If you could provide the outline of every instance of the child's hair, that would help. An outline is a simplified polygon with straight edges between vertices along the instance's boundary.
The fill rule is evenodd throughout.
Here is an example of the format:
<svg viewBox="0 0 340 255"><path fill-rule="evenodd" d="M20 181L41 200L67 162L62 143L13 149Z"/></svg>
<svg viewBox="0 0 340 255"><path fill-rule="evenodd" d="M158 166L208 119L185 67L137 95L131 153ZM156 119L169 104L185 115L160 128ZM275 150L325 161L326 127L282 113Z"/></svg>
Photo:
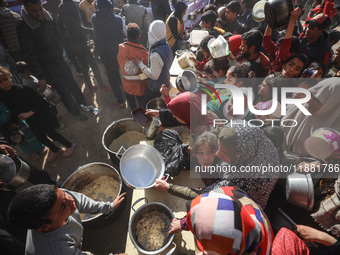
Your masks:
<svg viewBox="0 0 340 255"><path fill-rule="evenodd" d="M213 60L209 60L204 66L203 71L208 74L213 74Z"/></svg>
<svg viewBox="0 0 340 255"><path fill-rule="evenodd" d="M232 75L237 80L241 78L248 78L251 66L249 62L245 62L241 64L238 64L231 66L228 70Z"/></svg>
<svg viewBox="0 0 340 255"><path fill-rule="evenodd" d="M126 28L127 32L128 39L135 41L137 41L139 37L140 33L140 31L139 26L135 23L129 23Z"/></svg>
<svg viewBox="0 0 340 255"><path fill-rule="evenodd" d="M226 6L226 8L230 10L231 12L239 14L241 9L240 3L236 1L233 1L229 2Z"/></svg>
<svg viewBox="0 0 340 255"><path fill-rule="evenodd" d="M330 44L333 45L337 43L340 39L340 31L335 30L331 30L329 31L330 37Z"/></svg>
<svg viewBox="0 0 340 255"><path fill-rule="evenodd" d="M23 61L20 61L16 63L16 68L21 74L25 74L24 73L28 68L28 67L27 63Z"/></svg>
<svg viewBox="0 0 340 255"><path fill-rule="evenodd" d="M215 152L218 150L218 146L217 139L216 135L211 132L206 131L200 135L197 139L193 146L193 153L196 154L197 154L199 147L199 146L207 144L209 147L210 145L211 150Z"/></svg>
<svg viewBox="0 0 340 255"><path fill-rule="evenodd" d="M324 63L320 62L312 62L309 67L310 68L314 70L317 70L322 69L323 71L323 75L322 75L323 77L326 73L325 74L326 70L326 65Z"/></svg>
<svg viewBox="0 0 340 255"><path fill-rule="evenodd" d="M250 72L253 74L249 75L252 78L264 78L266 75L265 68L259 63L252 61L248 62L250 63Z"/></svg>
<svg viewBox="0 0 340 255"><path fill-rule="evenodd" d="M228 62L228 60L226 56L224 57L218 58L214 58L213 61L213 70L218 72L220 70L224 71L222 72L227 72L229 67Z"/></svg>
<svg viewBox="0 0 340 255"><path fill-rule="evenodd" d="M204 12L201 17L201 20L207 22L205 23L209 23L210 21L211 27L214 27L216 22L217 16L216 12L212 11L213 10L209 10L205 12Z"/></svg>
<svg viewBox="0 0 340 255"><path fill-rule="evenodd" d="M12 75L10 71L6 68L2 66L0 66L0 73L1 73L9 77L12 77Z"/></svg>
<svg viewBox="0 0 340 255"><path fill-rule="evenodd" d="M215 6L219 5L217 4L224 5L228 3L228 0L215 0L214 3Z"/></svg>
<svg viewBox="0 0 340 255"><path fill-rule="evenodd" d="M223 22L221 18L217 18L216 21L215 25L217 23L223 24Z"/></svg>
<svg viewBox="0 0 340 255"><path fill-rule="evenodd" d="M201 46L199 47L205 51L209 52L208 43L210 40L214 38L213 36L209 35L207 36L205 36L201 41L199 46Z"/></svg>
<svg viewBox="0 0 340 255"><path fill-rule="evenodd" d="M288 58L285 63L287 63L293 59L296 58L303 62L304 66L302 69L302 71L305 69L308 62L308 57L306 55L302 54L296 54L298 55L293 55Z"/></svg>
<svg viewBox="0 0 340 255"><path fill-rule="evenodd" d="M282 145L284 140L284 133L282 129L280 127L276 126L268 126L263 129L264 134L266 135L276 148L281 148Z"/></svg>
<svg viewBox="0 0 340 255"><path fill-rule="evenodd" d="M20 227L26 229L36 229L46 224L52 223L48 216L49 212L55 203L57 199L57 186L48 184L38 184L23 190L14 197L9 206L8 213L8 217L11 222Z"/></svg>
<svg viewBox="0 0 340 255"><path fill-rule="evenodd" d="M263 36L261 32L259 31L260 30L254 29L242 34L241 39L246 40L246 42L248 49L253 46L255 47L255 51L258 52L260 51L262 44L263 40Z"/></svg>
<svg viewBox="0 0 340 255"><path fill-rule="evenodd" d="M204 13L210 10L215 12L216 14L217 12L217 10L215 5L213 4L210 4L206 5L203 9L203 13Z"/></svg>

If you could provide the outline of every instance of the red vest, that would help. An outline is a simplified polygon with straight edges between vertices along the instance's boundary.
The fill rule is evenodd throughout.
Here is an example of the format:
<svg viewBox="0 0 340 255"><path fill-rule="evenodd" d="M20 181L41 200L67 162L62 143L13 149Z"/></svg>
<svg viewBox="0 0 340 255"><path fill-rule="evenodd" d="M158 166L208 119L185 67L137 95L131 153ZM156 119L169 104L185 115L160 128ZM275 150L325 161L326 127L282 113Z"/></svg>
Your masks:
<svg viewBox="0 0 340 255"><path fill-rule="evenodd" d="M138 66L135 66L131 60L130 61L131 57L135 57L140 60L143 59L143 63L147 66L148 56L148 52L141 44L129 41L119 44L119 50L117 60L119 64L122 82L124 91L128 94L133 95L139 96L143 96L145 91L147 87L147 80L140 80L139 76L142 72Z"/></svg>

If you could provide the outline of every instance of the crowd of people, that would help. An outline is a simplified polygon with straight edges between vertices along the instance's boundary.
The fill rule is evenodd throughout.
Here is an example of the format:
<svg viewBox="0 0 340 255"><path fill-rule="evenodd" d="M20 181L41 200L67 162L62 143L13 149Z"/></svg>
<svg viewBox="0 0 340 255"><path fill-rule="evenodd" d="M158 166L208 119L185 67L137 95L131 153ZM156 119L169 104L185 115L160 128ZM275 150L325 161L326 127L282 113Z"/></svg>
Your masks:
<svg viewBox="0 0 340 255"><path fill-rule="evenodd" d="M183 49L183 42L189 40L190 34L185 24L188 7L187 3L182 1L152 0L151 5L154 21L150 20L148 10L138 0L83 0L78 4L70 0L49 0L42 4L40 0L23 0L21 16L9 10L4 0L0 0L0 153L14 158L16 152L11 146L17 144L35 161L49 149L48 162L54 162L62 151L53 141L61 143L65 148L62 156L71 157L76 145L59 133L59 115L55 104L49 100L44 92L49 91L59 96L66 109L79 121L87 122L87 118L79 110L93 111L94 106L87 102L70 69L70 64L83 76L86 88L92 94L99 88L104 93L114 93L116 107L134 109L140 106L145 108L151 99L162 97L168 109L147 110L146 114L160 119L160 131L156 142L166 135L179 143L183 160L190 161L190 169L228 168L234 171L201 175L205 188L179 186L163 179L156 181L155 189L189 200L185 218L172 220L169 233L176 233L186 230L193 233L198 249L205 254L340 254L339 209L340 181L333 178L329 189L334 193L314 209L313 218L331 234L303 225L297 225L291 230L280 228L274 232L271 226L276 205L273 191L281 185L279 179L288 177L277 171L263 173L263 167L277 167L290 161L287 155L296 159L294 163L301 174L326 164L340 165L340 154L337 145L332 145L332 153L325 158L314 155L314 161L310 161L309 151L305 142L319 128L328 128L340 139L340 47L335 45L340 39L340 31L328 29L339 8L330 0L316 1L303 24L300 20L303 11L298 2L294 3L286 25L274 29L265 22L255 21L251 12L257 0L223 0L207 1L203 8L194 12L201 19L189 29L206 31L207 35L191 51L192 70L196 76L197 90L179 93L171 99L170 68ZM83 229L79 213L111 213L123 202L125 193L119 196L112 203L96 202L82 194L58 188L48 174L31 166L30 182L35 185L18 193L4 190L7 184L0 176L1 207L0 236L1 249L17 254L61 254L82 254L81 246ZM170 128L185 126L191 131L191 146L184 145L175 131L167 132ZM217 54L210 45L218 41L226 50ZM109 85L105 84L98 62L102 63L106 71ZM203 102L209 95L215 99L206 102L206 114L202 114ZM165 157L176 150L169 147L167 152L162 148ZM286 113L286 98L299 103L288 105ZM308 241L317 242L319 247L305 245ZM273 110L269 114L261 115L258 110ZM236 111L236 104L241 104L242 115ZM258 167L259 172L241 171ZM169 171L172 176L178 175L182 169L176 169L176 173ZM179 162L178 166L185 166L187 162ZM228 85L228 89L221 89L222 85ZM91 71L95 80L90 80ZM235 94L239 89L241 96Z"/></svg>

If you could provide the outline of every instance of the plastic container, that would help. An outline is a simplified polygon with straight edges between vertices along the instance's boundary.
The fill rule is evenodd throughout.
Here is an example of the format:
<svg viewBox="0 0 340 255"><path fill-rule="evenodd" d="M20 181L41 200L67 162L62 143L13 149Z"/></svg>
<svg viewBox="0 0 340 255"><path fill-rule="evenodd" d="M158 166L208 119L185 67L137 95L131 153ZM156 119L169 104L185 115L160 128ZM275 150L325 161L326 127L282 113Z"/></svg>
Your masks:
<svg viewBox="0 0 340 255"><path fill-rule="evenodd" d="M191 45L199 45L202 40L204 37L209 35L209 32L208 31L198 30L193 30L190 34L190 40L189 40Z"/></svg>
<svg viewBox="0 0 340 255"><path fill-rule="evenodd" d="M340 152L340 133L337 131L330 128L319 128L305 141L304 146L307 152L313 157L319 159L325 159L329 157L334 154L339 154Z"/></svg>
<svg viewBox="0 0 340 255"><path fill-rule="evenodd" d="M265 16L264 7L266 3L266 1L258 1L253 8L252 12L252 16L255 22L261 22L265 20Z"/></svg>
<svg viewBox="0 0 340 255"><path fill-rule="evenodd" d="M151 116L145 114L146 110L142 107L139 107L135 109L130 113L132 114L134 119L143 127L145 127L151 124L152 120L153 120Z"/></svg>
<svg viewBox="0 0 340 255"><path fill-rule="evenodd" d="M195 66L194 62L189 58L195 58L195 55L191 52L188 51L184 53L179 57L178 58L178 63L180 67L184 70L189 68L193 68Z"/></svg>
<svg viewBox="0 0 340 255"><path fill-rule="evenodd" d="M208 47L211 54L213 58L217 58L230 55L229 54L229 45L228 43L222 35L220 35L215 39L211 39L208 43Z"/></svg>

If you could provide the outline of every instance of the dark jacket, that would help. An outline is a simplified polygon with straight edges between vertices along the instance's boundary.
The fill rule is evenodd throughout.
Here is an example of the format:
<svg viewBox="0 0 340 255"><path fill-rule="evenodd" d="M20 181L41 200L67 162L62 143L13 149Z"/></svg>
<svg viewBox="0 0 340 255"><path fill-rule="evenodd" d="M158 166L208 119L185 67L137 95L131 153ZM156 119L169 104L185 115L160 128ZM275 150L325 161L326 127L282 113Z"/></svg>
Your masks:
<svg viewBox="0 0 340 255"><path fill-rule="evenodd" d="M153 91L157 91L161 88L162 84L166 84L167 87L170 83L170 73L169 71L173 60L173 56L172 51L169 45L165 40L166 39L163 39L158 42L154 44L150 50L150 52L149 56L151 56L153 52L157 52L161 57L163 61L164 64L160 75L158 79L156 80L148 79L148 85L149 89Z"/></svg>
<svg viewBox="0 0 340 255"><path fill-rule="evenodd" d="M105 52L118 52L118 47L120 43L123 43L125 36L123 30L123 22L122 18L117 15L113 13L112 9L103 9L96 11L92 18L93 28L94 28L98 41L101 53L105 55Z"/></svg>
<svg viewBox="0 0 340 255"><path fill-rule="evenodd" d="M28 64L28 67L35 77L39 79L46 78L43 70L42 65L48 65L49 63L58 62L63 60L63 48L60 40L58 34L57 26L48 12L44 10L45 12L45 20L41 22L34 20L25 13L23 8L22 19L19 20L17 26L17 32L20 44L22 56L24 61Z"/></svg>
<svg viewBox="0 0 340 255"><path fill-rule="evenodd" d="M81 21L78 10L74 2L67 0L63 0L59 6L58 11L59 17L58 15L57 24L58 28L62 36L67 36L71 43L75 44L86 45L87 41L86 33L92 33L92 28L86 28L81 25Z"/></svg>
<svg viewBox="0 0 340 255"><path fill-rule="evenodd" d="M237 18L242 27L244 32L246 32L252 29L253 28L258 26L258 23L253 19L252 14L252 9L250 9L248 10L242 14L240 14Z"/></svg>

